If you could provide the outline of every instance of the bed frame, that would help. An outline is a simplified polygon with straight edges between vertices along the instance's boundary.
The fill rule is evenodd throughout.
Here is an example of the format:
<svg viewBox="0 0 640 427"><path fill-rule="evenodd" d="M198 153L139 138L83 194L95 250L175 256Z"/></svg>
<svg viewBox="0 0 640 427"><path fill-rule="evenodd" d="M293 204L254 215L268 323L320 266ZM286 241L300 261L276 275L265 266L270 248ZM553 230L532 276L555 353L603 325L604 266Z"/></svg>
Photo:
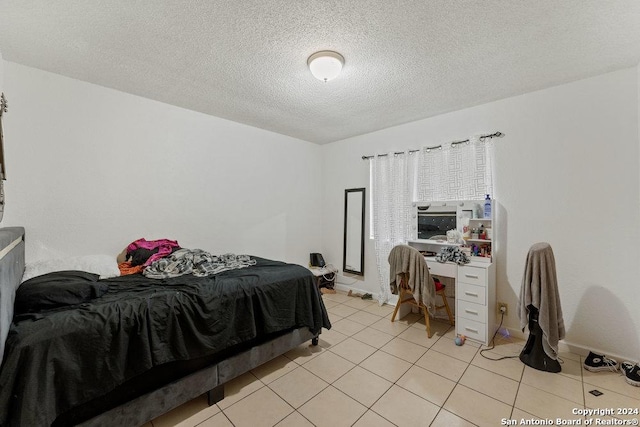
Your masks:
<svg viewBox="0 0 640 427"><path fill-rule="evenodd" d="M314 346L318 344L318 336L311 333L308 328L299 328L222 360L154 390L141 395L121 405L93 417L79 424L83 426L139 426L203 394L207 394L210 406L224 398L224 387L225 383L255 368L272 359L289 351L310 340ZM0 321L0 357L4 351L4 344L11 320L12 306L16 290L20 284L25 264L24 227L8 227L0 229L0 306L3 317Z"/></svg>

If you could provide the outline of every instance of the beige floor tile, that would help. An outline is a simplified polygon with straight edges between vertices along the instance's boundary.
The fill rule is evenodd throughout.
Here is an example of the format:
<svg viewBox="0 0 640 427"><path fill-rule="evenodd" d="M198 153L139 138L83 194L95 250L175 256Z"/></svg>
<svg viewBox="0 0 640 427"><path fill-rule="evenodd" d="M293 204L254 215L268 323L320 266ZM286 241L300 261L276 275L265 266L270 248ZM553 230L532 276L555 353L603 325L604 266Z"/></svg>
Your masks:
<svg viewBox="0 0 640 427"><path fill-rule="evenodd" d="M335 387L367 407L369 407L383 395L393 384L389 381L358 366L351 370L334 382L333 385Z"/></svg>
<svg viewBox="0 0 640 427"><path fill-rule="evenodd" d="M570 378L557 373L553 373L537 370L528 366L525 366L521 382L572 401L582 405L584 401L582 382Z"/></svg>
<svg viewBox="0 0 640 427"><path fill-rule="evenodd" d="M356 364L360 363L376 351L377 349L369 345L350 337L339 343L331 349L332 352Z"/></svg>
<svg viewBox="0 0 640 427"><path fill-rule="evenodd" d="M582 408L582 405L578 405L574 402L531 386L521 383L517 395L515 403L515 407L538 417L545 418L550 418L554 419L559 418L565 419L575 417L572 413L573 408L579 407Z"/></svg>
<svg viewBox="0 0 640 427"><path fill-rule="evenodd" d="M353 298L348 296L347 297L346 292L341 291L337 291L337 293L333 294L323 294L323 300L329 300L340 303L344 303Z"/></svg>
<svg viewBox="0 0 640 427"><path fill-rule="evenodd" d="M493 352L499 354L503 356L519 356L526 342L522 340L512 338L510 339L502 339L500 340L496 339L493 349L490 350ZM481 349L487 349L488 347L482 344Z"/></svg>
<svg viewBox="0 0 640 427"><path fill-rule="evenodd" d="M263 364L251 371L257 378L265 384L268 384L298 367L299 365L288 358L284 356L279 356Z"/></svg>
<svg viewBox="0 0 640 427"><path fill-rule="evenodd" d="M523 423L521 423L523 419L526 422L530 420L540 420L541 418L534 415L521 410L517 408L513 408L512 413L510 419L513 422L509 425L515 426L520 425L527 425ZM535 425L530 423L529 425Z"/></svg>
<svg viewBox="0 0 640 427"><path fill-rule="evenodd" d="M396 320L395 322L391 322L389 317L385 317L369 326L371 327L385 333L396 336L403 332L409 328L410 324L406 322Z"/></svg>
<svg viewBox="0 0 640 427"><path fill-rule="evenodd" d="M348 319L362 324L368 326L380 320L380 317L365 311L361 310L347 317Z"/></svg>
<svg viewBox="0 0 640 427"><path fill-rule="evenodd" d="M317 427L343 427L350 426L356 422L367 410L367 408L342 392L331 386L324 389L321 393L297 410Z"/></svg>
<svg viewBox="0 0 640 427"><path fill-rule="evenodd" d="M330 321L332 325L336 322L344 318L344 316L340 316L335 314L333 314L327 311L328 316Z"/></svg>
<svg viewBox="0 0 640 427"><path fill-rule="evenodd" d="M619 379L635 396L631 396L627 394L622 394L603 389L597 389L604 393L597 397L588 392L594 389L593 385L589 384L584 384L585 406L590 409L609 408L614 408L614 412L619 408L635 408L640 409L640 388L627 384L620 374ZM634 414L627 415L614 413L613 416L620 419L636 419L640 418L638 415Z"/></svg>
<svg viewBox="0 0 640 427"><path fill-rule="evenodd" d="M561 363L561 371L559 374L572 379L582 382L582 372L583 370L581 362L572 359L566 358L562 358Z"/></svg>
<svg viewBox="0 0 640 427"><path fill-rule="evenodd" d="M470 420L474 423L480 426L499 426L502 418L509 418L511 412L512 406L501 402L476 391L470 389L462 385L458 384L455 388L443 407L446 410L466 420Z"/></svg>
<svg viewBox="0 0 640 427"><path fill-rule="evenodd" d="M344 302L345 305L356 308L360 310L362 310L370 306L371 305L376 304L377 306L377 302L371 299L369 300L364 300L359 297L350 297L352 298L348 301Z"/></svg>
<svg viewBox="0 0 640 427"><path fill-rule="evenodd" d="M185 427L194 426L202 422L208 418L220 412L220 408L216 405L208 406L206 395L202 395L166 413L152 421L153 427L161 427L178 426Z"/></svg>
<svg viewBox="0 0 640 427"><path fill-rule="evenodd" d="M428 338L426 330L424 328L410 327L404 331L397 336L402 339L424 347L426 349L430 347L442 337L436 333L432 334L431 338Z"/></svg>
<svg viewBox="0 0 640 427"><path fill-rule="evenodd" d="M229 420L224 413L220 412L197 425L197 427L233 427L233 424Z"/></svg>
<svg viewBox="0 0 640 427"><path fill-rule="evenodd" d="M302 367L297 368L269 384L269 388L271 389L294 408L298 408L324 389L329 384Z"/></svg>
<svg viewBox="0 0 640 427"><path fill-rule="evenodd" d="M216 404L223 410L252 393L265 386L261 381L250 372L248 372L236 378L225 384L224 392L225 398Z"/></svg>
<svg viewBox="0 0 640 427"><path fill-rule="evenodd" d="M442 406L454 388L456 383L420 367L413 365L395 384L439 406Z"/></svg>
<svg viewBox="0 0 640 427"><path fill-rule="evenodd" d="M517 381L520 381L525 365L517 358L504 359L500 360L491 360L503 357L499 354L491 351L482 352L478 351L471 363L473 365L507 377Z"/></svg>
<svg viewBox="0 0 640 427"><path fill-rule="evenodd" d="M582 359L580 355L580 354L575 353L570 351L567 347L568 346L563 346L563 342L559 342L559 357L565 360L571 360L579 362L582 362L583 357Z"/></svg>
<svg viewBox="0 0 640 427"><path fill-rule="evenodd" d="M363 310L372 314L374 314L381 317L386 317L391 316L392 312L393 314L394 307L386 304L381 306L377 303L375 303L363 309Z"/></svg>
<svg viewBox="0 0 640 427"><path fill-rule="evenodd" d="M370 371L392 382L397 381L411 366L411 364L403 360L382 351L378 351L372 355L360 364L361 367Z"/></svg>
<svg viewBox="0 0 640 427"><path fill-rule="evenodd" d="M293 412L293 408L289 405L274 392L266 386L262 388L239 401L230 407L225 409L224 413L235 426L259 426L272 427Z"/></svg>
<svg viewBox="0 0 640 427"><path fill-rule="evenodd" d="M328 351L304 364L303 367L324 380L329 383L332 383L354 367L355 364L329 351Z"/></svg>
<svg viewBox="0 0 640 427"><path fill-rule="evenodd" d="M600 372L591 372L583 369L583 379L584 383L591 384L598 387L591 387L589 390L596 388L602 391L607 390L636 399L640 399L640 387L635 387L628 384L620 372L610 372L606 371Z"/></svg>
<svg viewBox="0 0 640 427"><path fill-rule="evenodd" d="M394 425L390 422L374 412L369 409L352 427L394 427Z"/></svg>
<svg viewBox="0 0 640 427"><path fill-rule="evenodd" d="M377 330L373 328L367 328L353 335L353 338L379 349L387 343L394 338L394 336Z"/></svg>
<svg viewBox="0 0 640 427"><path fill-rule="evenodd" d="M310 421L303 417L300 413L296 411L288 416L283 420L276 425L276 427L313 427L313 425Z"/></svg>
<svg viewBox="0 0 640 427"><path fill-rule="evenodd" d="M468 366L468 364L464 362L449 356L433 350L428 350L416 363L416 365L456 382L459 380Z"/></svg>
<svg viewBox="0 0 640 427"><path fill-rule="evenodd" d="M456 346L455 341L447 338L442 338L432 345L431 349L451 356L465 362L470 362L475 356L479 349L479 345L473 342L467 340L462 346Z"/></svg>
<svg viewBox="0 0 640 427"><path fill-rule="evenodd" d="M328 349L335 345L344 340L349 336L343 334L332 328L331 330L323 330L319 337L319 346L324 349Z"/></svg>
<svg viewBox="0 0 640 427"><path fill-rule="evenodd" d="M455 327L451 327L453 328L448 329L444 335L442 336L444 337L453 340L455 339L457 335L455 329Z"/></svg>
<svg viewBox="0 0 640 427"><path fill-rule="evenodd" d="M424 319L423 314L415 312L410 312L400 319L396 318L396 321L400 321L405 322L410 325L412 325L419 321L423 320Z"/></svg>
<svg viewBox="0 0 640 427"><path fill-rule="evenodd" d="M407 361L414 364L420 357L426 353L427 348L409 341L399 338L395 338L381 348L381 350Z"/></svg>
<svg viewBox="0 0 640 427"><path fill-rule="evenodd" d="M328 309L336 306L341 304L340 302L334 301L323 297L323 303L326 309Z"/></svg>
<svg viewBox="0 0 640 427"><path fill-rule="evenodd" d="M445 336L450 329L455 331L455 327L451 325L448 321L443 321L439 319L435 319L431 316L430 321L431 332L439 337ZM425 320L423 316L417 319L415 323L412 324L412 327L420 329L426 331ZM455 334L452 338L455 338Z"/></svg>
<svg viewBox="0 0 640 427"><path fill-rule="evenodd" d="M514 380L472 365L470 365L461 378L459 383L473 390L477 391L502 402L512 406L514 403L519 384Z"/></svg>
<svg viewBox="0 0 640 427"><path fill-rule="evenodd" d="M357 308L351 307L344 304L340 304L335 306L328 309L327 310L330 316L335 315L345 318L359 311Z"/></svg>
<svg viewBox="0 0 640 427"><path fill-rule="evenodd" d="M370 408L376 413L398 426L429 426L438 412L439 408L438 406L396 385L390 389Z"/></svg>
<svg viewBox="0 0 640 427"><path fill-rule="evenodd" d="M340 320L336 322L332 322L332 329L345 335L350 336L366 328L366 326L354 321L345 318Z"/></svg>
<svg viewBox="0 0 640 427"><path fill-rule="evenodd" d="M436 417L430 427L472 427L476 425L448 411L441 409Z"/></svg>
<svg viewBox="0 0 640 427"><path fill-rule="evenodd" d="M307 343L304 343L293 349L284 354L286 357L300 365L305 363L326 351L324 347L320 345L314 346Z"/></svg>

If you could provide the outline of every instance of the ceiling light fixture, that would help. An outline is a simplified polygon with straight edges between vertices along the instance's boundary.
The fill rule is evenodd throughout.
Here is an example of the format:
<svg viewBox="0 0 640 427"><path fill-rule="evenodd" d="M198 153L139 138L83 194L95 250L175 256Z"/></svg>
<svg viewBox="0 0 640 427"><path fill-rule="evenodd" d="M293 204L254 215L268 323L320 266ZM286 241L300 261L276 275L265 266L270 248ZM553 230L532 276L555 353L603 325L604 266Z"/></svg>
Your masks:
<svg viewBox="0 0 640 427"><path fill-rule="evenodd" d="M321 51L315 53L309 57L307 62L310 70L314 77L322 81L326 82L333 79L339 75L344 64L344 57L338 53L333 51Z"/></svg>

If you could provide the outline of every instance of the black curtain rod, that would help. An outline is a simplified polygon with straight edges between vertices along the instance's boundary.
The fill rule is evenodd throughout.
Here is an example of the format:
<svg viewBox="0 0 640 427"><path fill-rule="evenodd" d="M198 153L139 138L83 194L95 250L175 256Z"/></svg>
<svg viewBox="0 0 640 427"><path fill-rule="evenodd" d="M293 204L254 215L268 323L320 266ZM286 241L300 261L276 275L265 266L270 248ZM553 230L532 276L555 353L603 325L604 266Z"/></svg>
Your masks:
<svg viewBox="0 0 640 427"><path fill-rule="evenodd" d="M497 131L492 134L480 135L479 139L482 141L487 138L501 137L505 135L501 131ZM458 141L453 141L450 145L454 145L471 142L469 139ZM423 148L427 150L436 149L442 149L442 145L435 146L429 147ZM365 160L370 159L376 157L374 154L369 156L362 156L362 159ZM419 149L412 149L414 150L409 150L409 154L420 151ZM405 154L405 152L394 152L393 154L397 155L401 154ZM386 156L389 154L385 153L377 156Z"/></svg>

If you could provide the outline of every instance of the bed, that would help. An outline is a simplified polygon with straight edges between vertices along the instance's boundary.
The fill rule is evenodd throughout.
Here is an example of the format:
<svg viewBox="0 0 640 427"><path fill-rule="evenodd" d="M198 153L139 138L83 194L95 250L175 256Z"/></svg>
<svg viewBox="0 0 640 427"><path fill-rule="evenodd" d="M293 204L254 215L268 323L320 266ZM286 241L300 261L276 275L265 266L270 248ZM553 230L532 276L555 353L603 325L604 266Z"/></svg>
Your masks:
<svg viewBox="0 0 640 427"><path fill-rule="evenodd" d="M186 276L164 279L149 279L140 274L102 279L78 272L58 272L36 278L40 286L75 283L76 278L99 292L83 302L25 311L24 289L33 289L25 284L16 297L24 269L24 229L20 227L0 228L0 344L4 345L4 354L0 368L0 426L29 425L72 425L133 426L140 425L206 392L210 405L222 399L226 382L308 341L316 345L322 328L331 327L320 293L309 270L301 266L255 257L256 265L205 277Z"/></svg>

